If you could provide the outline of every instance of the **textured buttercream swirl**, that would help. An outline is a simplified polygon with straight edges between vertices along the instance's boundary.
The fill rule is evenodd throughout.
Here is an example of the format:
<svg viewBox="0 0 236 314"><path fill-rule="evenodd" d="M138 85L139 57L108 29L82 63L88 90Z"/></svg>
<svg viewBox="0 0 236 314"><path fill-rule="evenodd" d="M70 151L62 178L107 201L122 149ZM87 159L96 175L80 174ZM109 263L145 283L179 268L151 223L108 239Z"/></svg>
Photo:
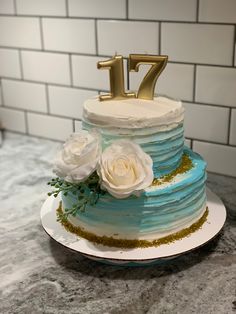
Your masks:
<svg viewBox="0 0 236 314"><path fill-rule="evenodd" d="M144 190L140 197L131 196L128 198L120 200L107 193L100 197L95 207L88 206L85 212L80 213L75 217L70 217L71 222L75 225L84 228L88 231L100 236L110 236L119 238L134 239L156 239L178 231L189 226L198 220L204 213L206 206L206 200L205 187L206 175L205 173L206 163L198 154L194 153L189 149L185 147L185 152L192 161L193 167L185 173L177 175L171 182L167 182L157 186L152 186ZM64 209L70 207L77 195L69 194L66 197L62 196Z"/></svg>
<svg viewBox="0 0 236 314"><path fill-rule="evenodd" d="M183 119L184 110L181 102L164 97L158 97L153 100L146 100L133 98L122 100L117 100L99 101L98 96L85 101L83 108L83 119L89 123L94 124L98 127L115 127L133 129L160 126L169 129L170 125L175 125L181 123Z"/></svg>

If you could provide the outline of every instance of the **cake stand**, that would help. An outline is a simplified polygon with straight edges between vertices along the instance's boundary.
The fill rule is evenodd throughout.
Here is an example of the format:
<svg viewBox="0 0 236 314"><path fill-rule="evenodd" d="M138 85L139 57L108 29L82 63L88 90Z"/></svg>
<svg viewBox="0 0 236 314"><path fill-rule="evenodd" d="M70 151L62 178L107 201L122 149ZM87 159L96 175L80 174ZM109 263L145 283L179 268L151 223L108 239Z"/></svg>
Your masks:
<svg viewBox="0 0 236 314"><path fill-rule="evenodd" d="M199 230L182 239L169 244L164 244L157 247L127 249L123 249L98 245L69 232L57 221L56 212L60 201L60 197L55 198L52 196L48 197L41 208L41 219L42 225L47 234L56 241L67 248L80 253L90 259L105 263L114 265L135 266L141 266L161 263L167 260L175 258L182 254L186 253L200 247L208 242L218 234L222 228L226 219L226 210L224 205L222 202L214 193L207 189L207 204L209 211L207 220Z"/></svg>

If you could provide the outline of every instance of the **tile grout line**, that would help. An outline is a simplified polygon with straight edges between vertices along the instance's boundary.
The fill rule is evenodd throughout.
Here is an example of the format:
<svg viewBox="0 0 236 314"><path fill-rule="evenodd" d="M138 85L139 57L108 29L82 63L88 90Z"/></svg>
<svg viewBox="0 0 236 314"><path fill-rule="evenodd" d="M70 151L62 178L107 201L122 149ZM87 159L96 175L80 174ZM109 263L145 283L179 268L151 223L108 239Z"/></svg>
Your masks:
<svg viewBox="0 0 236 314"><path fill-rule="evenodd" d="M70 79L70 85L68 86L73 87L74 82L73 81L73 71L72 60L72 56L73 55L69 54L69 65Z"/></svg>
<svg viewBox="0 0 236 314"><path fill-rule="evenodd" d="M65 0L65 6L66 16L68 19L69 15L69 5L68 0Z"/></svg>
<svg viewBox="0 0 236 314"><path fill-rule="evenodd" d="M17 4L16 0L13 0L14 14L16 17L17 15Z"/></svg>
<svg viewBox="0 0 236 314"><path fill-rule="evenodd" d="M84 53L67 51L47 50L38 49L17 47L7 46L0 45L0 49L7 49L16 51L17 50L25 51L46 53L57 54L68 55L69 53L72 55L86 57L94 57L98 56L102 58L108 58L112 57L112 54L96 54ZM184 65L191 66L197 65L199 66L224 68L228 69L231 68L235 69L235 66L230 65L218 64L202 63L196 62L180 61L174 60L170 60L167 62L174 64Z"/></svg>
<svg viewBox="0 0 236 314"><path fill-rule="evenodd" d="M97 23L97 19L94 20L95 34L95 55L98 56L98 30Z"/></svg>
<svg viewBox="0 0 236 314"><path fill-rule="evenodd" d="M49 94L49 90L48 83L46 83L45 86L46 100L47 108L47 112L50 116L50 103Z"/></svg>
<svg viewBox="0 0 236 314"><path fill-rule="evenodd" d="M4 97L3 86L2 79L0 76L0 80L1 92L1 101L2 103L0 107L6 107L5 104Z"/></svg>
<svg viewBox="0 0 236 314"><path fill-rule="evenodd" d="M28 115L28 111L26 110L22 111L24 112L25 122L26 134L29 134L29 130Z"/></svg>
<svg viewBox="0 0 236 314"><path fill-rule="evenodd" d="M181 24L179 23L186 24L194 24L199 25L197 24L210 25L220 25L224 26L225 25L229 25L233 26L236 24L233 22L215 22L207 21L209 22L201 21L197 21L187 20L189 21L183 20L174 20L162 19L156 20L158 19L153 19L131 18L133 19L128 19L128 21L133 22L149 22L154 23L158 22L171 23ZM73 19L88 20L92 20L96 19L100 21L126 21L126 18L111 18L91 16L86 17L82 16L74 16L56 15L58 16L52 15L46 15L40 16L42 15L28 14L17 14L17 17L33 18L37 18L41 17L55 19ZM1 16L8 17L15 17L15 15L11 14L0 14L0 18Z"/></svg>
<svg viewBox="0 0 236 314"><path fill-rule="evenodd" d="M193 149L193 139L190 139L190 148Z"/></svg>
<svg viewBox="0 0 236 314"><path fill-rule="evenodd" d="M33 136L30 134L26 134L26 132L22 131L9 129L3 128L3 132L7 132L15 134L23 135L28 136Z"/></svg>
<svg viewBox="0 0 236 314"><path fill-rule="evenodd" d="M18 54L20 69L20 74L21 78L20 81L24 80L24 74L23 67L22 54L21 49L18 50Z"/></svg>
<svg viewBox="0 0 236 314"><path fill-rule="evenodd" d="M126 20L129 20L129 0L126 0Z"/></svg>
<svg viewBox="0 0 236 314"><path fill-rule="evenodd" d="M65 140L61 140L50 137L45 137L41 135L40 137L40 135L36 135L31 133L27 134L25 132L8 129L5 129L7 132L15 134L24 135L28 136L32 138L35 138L45 140L56 142L63 143L64 141Z"/></svg>
<svg viewBox="0 0 236 314"><path fill-rule="evenodd" d="M231 107L227 105L225 106L221 104L217 105L219 104L214 104L205 102L191 101L186 100L182 100L183 103L189 103L197 106L199 105L208 106L216 108L220 108L224 109L227 108L225 109L230 108L234 108L236 107Z"/></svg>
<svg viewBox="0 0 236 314"><path fill-rule="evenodd" d="M231 123L232 110L230 107L229 112L228 124L227 135L227 144L230 145L230 137Z"/></svg>
<svg viewBox="0 0 236 314"><path fill-rule="evenodd" d="M196 87L197 79L196 81L197 72L197 68L196 64L194 64L193 73L193 102L196 102Z"/></svg>
<svg viewBox="0 0 236 314"><path fill-rule="evenodd" d="M44 43L43 28L43 24L42 17L39 17L39 21L40 35L41 49L39 49L44 51Z"/></svg>
<svg viewBox="0 0 236 314"><path fill-rule="evenodd" d="M51 82L46 82L38 81L27 79L23 79L3 76L0 78L12 81L31 83L33 83L43 85L47 84L50 86L52 86L70 88L82 90L94 91L97 92L99 91L98 88L88 87L79 86L73 85L73 86L62 84L55 83ZM211 103L195 101L183 99L182 100L183 103L188 103L193 104L197 106L198 104L201 105L205 105L218 108L230 108L234 109L236 107L234 106L233 106ZM106 89L101 89L102 92L107 92L110 90Z"/></svg>
<svg viewBox="0 0 236 314"><path fill-rule="evenodd" d="M206 140L195 138L187 138L194 142L201 142L209 144L218 145L227 147L236 148L236 145L232 144L230 144L230 145L226 143L218 142L210 140Z"/></svg>
<svg viewBox="0 0 236 314"><path fill-rule="evenodd" d="M199 7L200 5L199 0L197 0L196 5L196 23L199 23Z"/></svg>
<svg viewBox="0 0 236 314"><path fill-rule="evenodd" d="M42 85L46 84L46 83L50 85L50 86L65 87L69 88L71 86L68 84L62 84L50 82L46 82L27 79L23 79L10 77L2 76L1 78L8 80L20 82L22 81L30 83L34 83ZM98 88L92 88L80 86L72 86L72 88L77 89L93 91L98 91ZM102 91L107 92L108 92L108 89L102 89Z"/></svg>
<svg viewBox="0 0 236 314"><path fill-rule="evenodd" d="M161 55L161 50L162 52L161 47L161 34L162 22L159 22L159 27L158 34L159 36L158 40L159 50L159 55Z"/></svg>
<svg viewBox="0 0 236 314"><path fill-rule="evenodd" d="M194 142L200 142L208 144L223 146L229 148L227 147L232 148L236 148L236 146L234 143L233 145L231 144L228 145L227 143L222 143L209 140L206 140L194 138L187 138L193 141Z"/></svg>
<svg viewBox="0 0 236 314"><path fill-rule="evenodd" d="M17 107L9 106L4 106L4 109L8 109L10 111L26 112L27 113L32 114L49 117L57 118L65 120L69 120L71 121L72 119L79 120L79 118L75 118L71 116L64 116L57 114L52 113L48 114L47 112L43 112L30 109L31 110Z"/></svg>
<svg viewBox="0 0 236 314"><path fill-rule="evenodd" d="M233 67L236 66L236 61L235 57L236 59L235 53L236 55L236 24L234 27L234 36L233 49L232 64Z"/></svg>
<svg viewBox="0 0 236 314"><path fill-rule="evenodd" d="M75 131L75 119L73 117L72 122L72 129L74 133Z"/></svg>

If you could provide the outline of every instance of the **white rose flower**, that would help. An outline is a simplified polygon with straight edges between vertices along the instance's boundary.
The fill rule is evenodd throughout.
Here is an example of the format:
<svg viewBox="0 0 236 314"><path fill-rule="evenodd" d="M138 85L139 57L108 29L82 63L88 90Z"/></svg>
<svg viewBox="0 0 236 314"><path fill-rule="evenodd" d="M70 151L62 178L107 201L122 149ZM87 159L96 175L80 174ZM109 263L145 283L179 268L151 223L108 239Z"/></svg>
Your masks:
<svg viewBox="0 0 236 314"><path fill-rule="evenodd" d="M101 153L100 139L100 135L94 130L90 132L83 130L79 131L81 132L73 133L64 144L62 150L58 154L55 161L54 173L58 176L64 178L65 181L73 183L78 183L88 178L90 174L96 170Z"/></svg>
<svg viewBox="0 0 236 314"><path fill-rule="evenodd" d="M143 151L139 145L129 140L117 140L110 146L106 148L102 154L99 164L98 172L101 182L101 187L109 192L110 194L119 199L126 198L132 194L139 195L141 191L151 185L154 177L152 168L153 164L151 157Z"/></svg>

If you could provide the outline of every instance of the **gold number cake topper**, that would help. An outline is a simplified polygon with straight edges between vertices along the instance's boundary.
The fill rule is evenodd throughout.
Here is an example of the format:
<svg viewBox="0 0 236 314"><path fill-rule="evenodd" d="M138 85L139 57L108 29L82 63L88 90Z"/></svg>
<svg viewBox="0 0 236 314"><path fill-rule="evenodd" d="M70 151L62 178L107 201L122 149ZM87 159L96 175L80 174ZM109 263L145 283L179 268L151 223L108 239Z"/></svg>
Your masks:
<svg viewBox="0 0 236 314"><path fill-rule="evenodd" d="M100 100L117 99L124 99L130 97L135 97L135 93L125 93L124 80L123 60L123 56L117 55L111 59L104 61L99 61L97 65L98 69L109 69L110 85L110 94L102 95L100 96Z"/></svg>
<svg viewBox="0 0 236 314"><path fill-rule="evenodd" d="M100 61L97 65L98 69L109 69L110 87L110 94L100 95L99 97L100 101L108 100L112 99L116 99L139 98L149 100L153 99L156 82L161 73L164 69L167 63L168 56L163 56L136 54L130 54L128 59L129 63L129 71L139 72L139 66L143 64L150 64L151 67L143 79L139 87L137 95L133 92L125 92L124 81L123 61L123 57L119 55L114 56L113 58L105 61Z"/></svg>
<svg viewBox="0 0 236 314"><path fill-rule="evenodd" d="M148 64L152 65L151 67L143 79L139 87L137 95L137 98L146 99L153 99L154 91L157 79L166 66L168 58L167 56L144 55L137 54L131 54L129 57L129 71L133 71L138 72L140 64Z"/></svg>

